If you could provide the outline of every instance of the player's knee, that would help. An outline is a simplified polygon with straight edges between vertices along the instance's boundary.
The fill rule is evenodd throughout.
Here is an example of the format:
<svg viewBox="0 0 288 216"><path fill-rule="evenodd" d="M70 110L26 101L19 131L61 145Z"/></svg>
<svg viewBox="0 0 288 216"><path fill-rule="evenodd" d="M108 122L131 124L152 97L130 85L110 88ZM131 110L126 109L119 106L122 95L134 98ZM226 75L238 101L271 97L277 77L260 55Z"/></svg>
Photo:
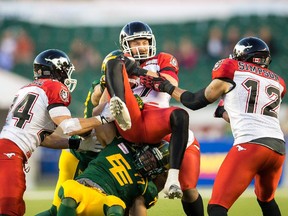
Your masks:
<svg viewBox="0 0 288 216"><path fill-rule="evenodd" d="M225 216L225 215L227 216L227 212L228 210L224 207L220 205L216 204L208 204L207 208L208 212L208 215L211 216Z"/></svg>
<svg viewBox="0 0 288 216"><path fill-rule="evenodd" d="M77 203L73 198L67 197L65 198L63 198L61 202L61 205L63 205L70 208L76 208L77 207Z"/></svg>
<svg viewBox="0 0 288 216"><path fill-rule="evenodd" d="M106 216L122 216L124 215L124 211L123 207L118 205L113 205L115 206L108 207L106 212Z"/></svg>
<svg viewBox="0 0 288 216"><path fill-rule="evenodd" d="M189 189L183 190L183 195L182 199L187 202L193 202L201 195L197 192L199 191L195 188L191 188Z"/></svg>
<svg viewBox="0 0 288 216"><path fill-rule="evenodd" d="M68 180L66 181L65 181L59 189L58 193L58 197L62 200L67 197L73 197L75 190L76 189L78 185L77 185L78 183L76 181L72 180Z"/></svg>
<svg viewBox="0 0 288 216"><path fill-rule="evenodd" d="M171 114L170 118L171 124L176 125L174 126L179 126L189 124L189 115L187 111L183 109L175 109Z"/></svg>

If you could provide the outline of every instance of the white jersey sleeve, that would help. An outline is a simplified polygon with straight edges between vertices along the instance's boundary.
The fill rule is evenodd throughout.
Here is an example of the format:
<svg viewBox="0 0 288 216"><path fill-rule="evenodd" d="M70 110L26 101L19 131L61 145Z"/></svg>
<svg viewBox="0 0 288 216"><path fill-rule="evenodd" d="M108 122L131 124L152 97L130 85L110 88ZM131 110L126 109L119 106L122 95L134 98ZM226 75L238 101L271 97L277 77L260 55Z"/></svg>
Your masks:
<svg viewBox="0 0 288 216"><path fill-rule="evenodd" d="M6 122L0 135L0 138L8 139L14 142L23 151L27 158L29 158L34 150L39 146L44 139L46 135L51 134L55 129L55 125L51 118L49 114L48 107L56 107L62 107L64 113L67 108L64 102L61 106L60 103L55 103L56 105L53 106L53 103L58 99L51 99L51 94L47 93L45 88L40 87L36 85L30 85L20 89L14 99L13 104L10 109L7 117ZM56 87L53 91L57 91ZM54 95L58 95L58 93L54 93Z"/></svg>

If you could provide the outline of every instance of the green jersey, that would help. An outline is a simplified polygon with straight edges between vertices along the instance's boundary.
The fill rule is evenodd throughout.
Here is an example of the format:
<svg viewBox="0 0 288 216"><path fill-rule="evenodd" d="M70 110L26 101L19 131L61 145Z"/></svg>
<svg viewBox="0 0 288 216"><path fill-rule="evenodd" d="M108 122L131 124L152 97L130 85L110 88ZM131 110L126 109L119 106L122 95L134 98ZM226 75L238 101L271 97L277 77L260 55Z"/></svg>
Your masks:
<svg viewBox="0 0 288 216"><path fill-rule="evenodd" d="M157 201L158 195L158 191L156 185L151 181L147 178L143 178L136 170L134 163L134 150L131 149L129 145L124 144L123 139L115 138L113 142L105 147L99 154L96 158L91 161L88 166L83 173L79 175L76 179L80 182L84 179L88 179L95 183L103 189L105 193L110 195L114 195L120 198L125 202L127 206L131 206L135 198L141 195L145 197L145 203L147 208L151 207ZM91 187L96 186L92 184Z"/></svg>

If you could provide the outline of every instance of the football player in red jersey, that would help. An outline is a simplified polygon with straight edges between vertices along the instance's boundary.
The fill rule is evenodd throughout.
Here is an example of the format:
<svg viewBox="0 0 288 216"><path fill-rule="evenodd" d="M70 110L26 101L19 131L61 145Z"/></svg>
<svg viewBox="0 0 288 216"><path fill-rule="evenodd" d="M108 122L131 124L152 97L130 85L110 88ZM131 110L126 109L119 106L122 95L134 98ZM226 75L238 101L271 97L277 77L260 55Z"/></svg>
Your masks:
<svg viewBox="0 0 288 216"><path fill-rule="evenodd" d="M145 74L156 76L160 74L168 79L174 84L178 85L178 66L176 58L170 54L162 52L156 55L156 41L151 29L148 25L142 22L137 21L126 24L122 29L119 40L121 49L124 53L125 57L116 54L108 55L107 60L103 66L105 70L107 89L111 97L110 104L110 109L115 118L119 132L123 137L129 141L139 143L157 143L166 136L170 140L170 167L167 180L164 188L164 192L168 198L182 197L182 203L185 214L190 215L203 216L204 214L202 199L196 188L199 175L200 165L200 153L199 144L195 138L193 132L189 130L189 115L185 110L179 107L169 105L171 96L165 93L158 92L141 85L139 76ZM128 112L121 113L126 110L129 110L129 115L124 115ZM125 56L133 57L131 59ZM135 94L138 99L135 99Z"/></svg>
<svg viewBox="0 0 288 216"><path fill-rule="evenodd" d="M10 109L4 126L0 135L0 183L2 186L0 192L0 215L24 215L25 211L25 204L23 199L23 195L26 189L25 180L25 175L23 168L34 150L39 146L43 146L51 148L65 148L89 150L88 144L79 139L69 139L60 136L54 132L57 125L61 134L69 135L86 133L98 125L102 125L101 116L93 117L87 119L81 118L72 118L68 106L71 100L70 92L76 87L77 80L71 78L74 67L69 58L62 50L50 49L42 52L36 57L33 64L34 68L34 81L26 86L22 87L17 93Z"/></svg>
<svg viewBox="0 0 288 216"><path fill-rule="evenodd" d="M279 208L274 197L281 175L285 158L285 145L284 136L280 126L279 119L280 104L286 92L286 85L284 81L280 76L268 69L271 62L271 58L269 48L263 40L255 37L248 37L240 40L235 46L232 54L229 58L218 61L215 65L212 72L212 81L207 87L195 93L184 90L174 86L164 78L144 77L142 83L159 91L169 92L173 97L192 110L197 110L215 101L219 98L222 98L224 103L217 107L214 116L221 117L230 122L232 131L234 138L234 143L223 162L219 170L213 187L212 196L209 202L208 209L209 216L223 216L227 215L228 210L249 185L254 178L255 182L255 194L264 216L272 215L277 216L281 215Z"/></svg>

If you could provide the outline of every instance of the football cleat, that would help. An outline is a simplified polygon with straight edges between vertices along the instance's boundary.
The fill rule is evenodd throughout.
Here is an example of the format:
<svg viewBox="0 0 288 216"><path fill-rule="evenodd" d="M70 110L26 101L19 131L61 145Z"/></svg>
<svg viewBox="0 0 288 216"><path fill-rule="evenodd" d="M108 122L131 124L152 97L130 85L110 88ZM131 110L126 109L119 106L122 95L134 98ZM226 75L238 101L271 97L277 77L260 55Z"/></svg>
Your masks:
<svg viewBox="0 0 288 216"><path fill-rule="evenodd" d="M178 185L174 184L173 184L169 187L168 191L167 188L165 191L165 187L163 191L165 195L164 194L164 198L172 199L177 198L177 199L181 199L183 195L183 193L181 189Z"/></svg>
<svg viewBox="0 0 288 216"><path fill-rule="evenodd" d="M112 114L116 121L119 127L124 131L125 131L131 128L131 124L132 126L130 115L126 105L119 97L115 96L113 96L110 100L110 106L109 106L111 114Z"/></svg>

